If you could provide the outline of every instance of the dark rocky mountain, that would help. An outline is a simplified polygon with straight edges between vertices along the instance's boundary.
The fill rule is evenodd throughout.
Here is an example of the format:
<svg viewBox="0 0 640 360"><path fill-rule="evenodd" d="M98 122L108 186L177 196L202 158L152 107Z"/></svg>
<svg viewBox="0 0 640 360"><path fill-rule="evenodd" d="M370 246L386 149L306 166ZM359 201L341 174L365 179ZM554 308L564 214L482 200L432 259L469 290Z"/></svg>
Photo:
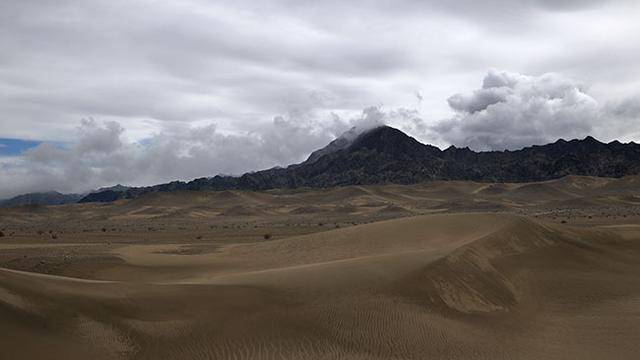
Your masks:
<svg viewBox="0 0 640 360"><path fill-rule="evenodd" d="M328 145L321 149L314 151L308 158L304 163L309 164L315 162L320 158L325 155L341 150L345 149L351 145L355 139L359 136L360 132L354 127L329 143Z"/></svg>
<svg viewBox="0 0 640 360"><path fill-rule="evenodd" d="M515 151L476 152L466 148L449 147L445 150L421 143L397 129L385 125L355 136L340 137L326 147L315 152L304 162L284 168L276 168L245 174L239 177L219 176L198 179L188 182L179 181L148 187L132 188L122 191L109 190L90 194L83 198L80 202L109 201L126 198L134 198L149 192L184 190L222 190L233 189L264 190L276 188L325 187L348 185L393 183L408 184L438 180L469 180L485 182L524 182L548 180L570 175L609 177L619 177L640 173L640 145L633 143L623 144L616 141L608 144L602 143L591 137L580 140L559 140L554 143L541 146L534 146Z"/></svg>
<svg viewBox="0 0 640 360"><path fill-rule="evenodd" d="M54 191L49 192L31 193L21 195L8 199L0 201L0 207L7 207L25 205L59 205L77 202L85 196L81 194L64 194Z"/></svg>

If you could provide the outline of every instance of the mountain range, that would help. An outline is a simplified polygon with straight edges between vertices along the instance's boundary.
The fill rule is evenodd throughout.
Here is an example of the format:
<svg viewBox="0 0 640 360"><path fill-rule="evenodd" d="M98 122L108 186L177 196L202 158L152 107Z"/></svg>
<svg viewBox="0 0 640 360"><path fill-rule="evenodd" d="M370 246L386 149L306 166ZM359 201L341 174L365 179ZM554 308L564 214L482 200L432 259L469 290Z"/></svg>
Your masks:
<svg viewBox="0 0 640 360"><path fill-rule="evenodd" d="M265 190L277 188L318 187L393 183L398 184L408 184L438 180L467 180L485 182L525 182L549 180L569 175L578 175L604 177L621 177L627 175L640 174L640 145L632 142L625 144L615 141L605 144L589 136L580 140L565 141L561 139L551 144L527 147L516 151L498 151L478 152L465 148L450 147L445 150L429 145L423 144L399 130L388 126L381 126L359 134L349 131L323 148L312 153L306 161L283 168L279 167L245 174L239 177L223 176L196 179L188 182L176 181L155 186L131 188L124 191L107 190L86 195L80 202L106 202L127 198L136 198L146 193L182 190Z"/></svg>
<svg viewBox="0 0 640 360"><path fill-rule="evenodd" d="M420 142L397 129L387 126L382 126L361 133L351 130L310 155L306 161L283 168L279 167L245 174L241 176L218 176L196 179L188 182L178 181L146 187L126 187L121 185L97 190L82 197L78 202L108 202L124 199L136 198L147 193L186 190L265 190L278 188L321 187L394 183L399 184L409 184L439 180L467 180L483 182L525 182L551 180L569 175L612 177L640 174L640 145L633 142L624 144L617 141L603 143L591 137L566 141L562 139L546 145L528 147L514 151L490 151L476 152L467 147L459 148L452 146L444 150Z"/></svg>
<svg viewBox="0 0 640 360"><path fill-rule="evenodd" d="M72 203L75 203L87 196L88 194L96 192L102 192L111 190L116 191L125 191L129 189L129 187L120 184L110 187L101 188L88 193L80 194L73 193L65 194L55 191L29 193L16 196L8 199L0 200L0 207L8 207L28 205L60 205Z"/></svg>
<svg viewBox="0 0 640 360"><path fill-rule="evenodd" d="M13 197L9 199L0 200L0 207L8 207L26 205L59 205L78 202L86 195L80 194L65 194L55 191L50 191L48 192L40 192L24 194Z"/></svg>

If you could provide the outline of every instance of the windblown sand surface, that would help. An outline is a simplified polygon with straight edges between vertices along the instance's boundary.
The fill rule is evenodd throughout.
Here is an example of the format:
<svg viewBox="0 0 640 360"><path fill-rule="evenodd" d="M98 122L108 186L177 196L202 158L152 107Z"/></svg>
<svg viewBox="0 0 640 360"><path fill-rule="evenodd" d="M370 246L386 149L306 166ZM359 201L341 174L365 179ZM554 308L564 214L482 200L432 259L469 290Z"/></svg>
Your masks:
<svg viewBox="0 0 640 360"><path fill-rule="evenodd" d="M569 177L555 181L531 184L483 184L468 182L444 182L410 186L370 186L315 190L154 194L139 199L111 204L84 204L47 207L0 209L0 293L0 359L524 359L635 359L640 350L640 185L638 178L604 179Z"/></svg>

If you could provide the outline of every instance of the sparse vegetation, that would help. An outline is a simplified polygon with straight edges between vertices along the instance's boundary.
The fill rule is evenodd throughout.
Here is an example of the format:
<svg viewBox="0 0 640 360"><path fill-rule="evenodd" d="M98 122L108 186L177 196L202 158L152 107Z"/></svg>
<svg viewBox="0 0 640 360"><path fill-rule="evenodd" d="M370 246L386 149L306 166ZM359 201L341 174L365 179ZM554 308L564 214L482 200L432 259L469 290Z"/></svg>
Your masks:
<svg viewBox="0 0 640 360"><path fill-rule="evenodd" d="M263 239L266 240L270 240L272 237L273 236L269 233L267 233L263 235Z"/></svg>

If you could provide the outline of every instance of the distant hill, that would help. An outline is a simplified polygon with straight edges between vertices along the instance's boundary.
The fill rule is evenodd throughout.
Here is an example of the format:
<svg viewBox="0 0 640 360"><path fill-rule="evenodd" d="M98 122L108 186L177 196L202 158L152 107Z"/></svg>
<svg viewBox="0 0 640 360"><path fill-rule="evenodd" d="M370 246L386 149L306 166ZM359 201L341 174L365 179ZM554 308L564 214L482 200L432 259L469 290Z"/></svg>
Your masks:
<svg viewBox="0 0 640 360"><path fill-rule="evenodd" d="M121 192L130 189L130 187L129 186L125 186L121 184L119 184L109 187L103 187L93 191L90 192L92 193L99 192L110 191Z"/></svg>
<svg viewBox="0 0 640 360"><path fill-rule="evenodd" d="M633 143L623 144L616 141L606 144L590 137L580 140L561 140L542 146L534 146L515 151L476 152L466 148L449 147L445 150L421 143L397 129L385 125L360 134L348 133L335 140L324 148L316 151L303 163L244 174L240 177L222 176L196 179L188 182L179 181L153 186L95 192L84 197L80 202L107 202L125 198L135 198L146 193L182 190L224 190L231 189L264 190L278 188L317 187L387 183L408 184L438 180L469 180L485 182L528 182L554 179L569 175L578 175L604 177L621 177L627 175L640 174L640 145Z"/></svg>
<svg viewBox="0 0 640 360"><path fill-rule="evenodd" d="M77 202L85 196L82 194L64 194L54 191L49 192L28 193L4 200L0 200L0 207L7 207L25 205L59 205Z"/></svg>
<svg viewBox="0 0 640 360"><path fill-rule="evenodd" d="M47 192L38 192L19 195L9 199L0 200L0 207L8 207L26 205L60 205L72 203L75 203L87 196L87 193L81 194L66 194L55 191L51 191ZM115 193L114 200L120 197L121 193L131 188L117 183L117 185L109 187L105 187L89 192L92 193L101 193L101 197L105 197L107 193L111 192Z"/></svg>

